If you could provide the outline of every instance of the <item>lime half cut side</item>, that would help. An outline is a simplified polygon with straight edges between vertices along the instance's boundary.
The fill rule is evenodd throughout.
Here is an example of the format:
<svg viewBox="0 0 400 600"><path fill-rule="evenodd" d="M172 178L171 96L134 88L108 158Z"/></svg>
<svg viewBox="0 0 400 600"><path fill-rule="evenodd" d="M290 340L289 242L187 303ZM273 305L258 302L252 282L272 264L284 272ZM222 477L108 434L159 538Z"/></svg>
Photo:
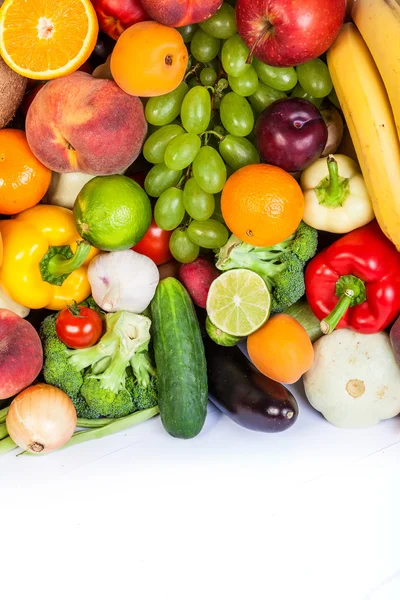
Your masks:
<svg viewBox="0 0 400 600"><path fill-rule="evenodd" d="M270 315L271 297L267 285L259 275L247 269L233 269L222 274L213 281L208 294L207 303L207 313L212 323L226 333L235 336L246 337L258 329L266 322Z"/></svg>

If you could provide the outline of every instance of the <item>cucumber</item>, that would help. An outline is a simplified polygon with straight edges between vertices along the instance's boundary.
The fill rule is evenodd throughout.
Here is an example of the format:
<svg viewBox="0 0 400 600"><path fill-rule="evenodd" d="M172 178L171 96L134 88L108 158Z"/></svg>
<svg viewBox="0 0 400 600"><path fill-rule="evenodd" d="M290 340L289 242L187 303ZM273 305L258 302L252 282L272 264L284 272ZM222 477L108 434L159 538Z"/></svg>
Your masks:
<svg viewBox="0 0 400 600"><path fill-rule="evenodd" d="M158 403L163 426L171 436L184 439L192 438L199 434L205 422L208 398L207 370L204 347L200 329L193 304L187 291L178 280L169 277L160 281L151 304L152 324L152 335L158 382Z"/></svg>

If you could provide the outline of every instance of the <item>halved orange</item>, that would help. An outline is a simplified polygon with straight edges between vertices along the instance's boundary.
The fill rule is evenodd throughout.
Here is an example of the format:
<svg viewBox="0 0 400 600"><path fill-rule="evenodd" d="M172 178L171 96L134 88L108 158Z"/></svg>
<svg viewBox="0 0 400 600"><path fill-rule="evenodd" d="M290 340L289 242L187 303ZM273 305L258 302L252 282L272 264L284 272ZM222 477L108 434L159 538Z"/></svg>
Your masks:
<svg viewBox="0 0 400 600"><path fill-rule="evenodd" d="M98 21L91 0L6 0L0 9L0 54L9 67L18 73L31 79L48 80L67 75L77 70L89 57L95 46L98 33Z"/></svg>

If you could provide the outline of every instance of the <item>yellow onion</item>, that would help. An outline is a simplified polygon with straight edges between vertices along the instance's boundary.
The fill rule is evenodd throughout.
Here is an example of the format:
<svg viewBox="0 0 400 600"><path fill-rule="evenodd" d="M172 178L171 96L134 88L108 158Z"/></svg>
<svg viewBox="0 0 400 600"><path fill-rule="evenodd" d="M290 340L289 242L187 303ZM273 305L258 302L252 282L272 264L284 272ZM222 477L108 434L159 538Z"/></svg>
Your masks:
<svg viewBox="0 0 400 600"><path fill-rule="evenodd" d="M71 437L76 427L77 419L75 407L68 395L56 387L45 384L38 384L29 387L16 396L9 409L6 420L7 429L10 437L19 447L30 452L44 454L62 447Z"/></svg>

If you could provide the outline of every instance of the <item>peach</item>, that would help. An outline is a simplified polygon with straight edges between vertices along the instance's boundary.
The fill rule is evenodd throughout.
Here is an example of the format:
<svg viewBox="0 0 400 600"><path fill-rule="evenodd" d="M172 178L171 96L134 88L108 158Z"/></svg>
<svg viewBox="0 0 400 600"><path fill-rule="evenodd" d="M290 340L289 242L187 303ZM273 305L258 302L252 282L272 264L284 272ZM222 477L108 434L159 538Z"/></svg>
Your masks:
<svg viewBox="0 0 400 600"><path fill-rule="evenodd" d="M222 0L142 0L142 5L151 18L160 23L166 25L173 27L178 27L200 22L206 20L216 12L222 4Z"/></svg>
<svg viewBox="0 0 400 600"><path fill-rule="evenodd" d="M80 172L95 175L105 175L123 172L139 156L147 131L147 127L142 103L139 98L126 94L111 80L99 79L80 71L70 75L50 81L39 91L29 108L26 120L26 135L31 150L40 161L52 170L59 173Z"/></svg>
<svg viewBox="0 0 400 600"><path fill-rule="evenodd" d="M39 374L42 368L43 362L43 354L41 342L38 334L32 325L16 314L6 309L0 309L0 401L12 397L31 384Z"/></svg>

